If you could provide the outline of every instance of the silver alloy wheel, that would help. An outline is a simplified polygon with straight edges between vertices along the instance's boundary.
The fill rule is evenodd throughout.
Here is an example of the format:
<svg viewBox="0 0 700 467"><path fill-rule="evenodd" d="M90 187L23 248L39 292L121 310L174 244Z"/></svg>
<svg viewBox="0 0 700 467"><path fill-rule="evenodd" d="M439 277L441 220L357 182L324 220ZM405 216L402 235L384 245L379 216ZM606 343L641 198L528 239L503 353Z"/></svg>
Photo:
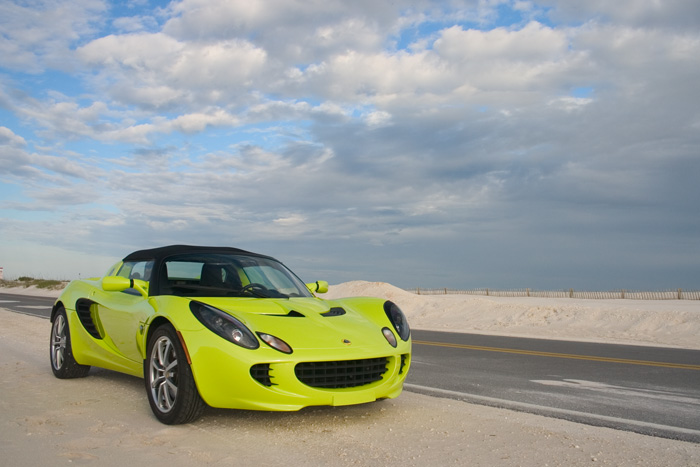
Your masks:
<svg viewBox="0 0 700 467"><path fill-rule="evenodd" d="M66 322L63 315L59 314L54 321L51 336L51 361L54 369L59 370L63 367L65 359L67 337L66 328Z"/></svg>
<svg viewBox="0 0 700 467"><path fill-rule="evenodd" d="M152 398L161 412L166 413L170 412L173 408L175 404L178 390L178 363L176 351L172 341L166 336L161 336L155 343L151 354L149 379Z"/></svg>

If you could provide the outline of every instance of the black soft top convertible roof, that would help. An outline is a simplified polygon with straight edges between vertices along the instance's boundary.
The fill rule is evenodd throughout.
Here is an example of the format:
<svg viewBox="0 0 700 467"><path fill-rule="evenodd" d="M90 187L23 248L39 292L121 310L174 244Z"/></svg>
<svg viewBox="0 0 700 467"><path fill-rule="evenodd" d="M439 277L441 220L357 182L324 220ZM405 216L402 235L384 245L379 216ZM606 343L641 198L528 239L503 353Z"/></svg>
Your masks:
<svg viewBox="0 0 700 467"><path fill-rule="evenodd" d="M171 245L162 247L136 251L126 256L123 260L124 262L131 261L142 261L153 260L158 261L176 255L194 253L212 253L235 254L241 254L260 257L270 258L271 257L235 248L227 247L198 246L184 245Z"/></svg>

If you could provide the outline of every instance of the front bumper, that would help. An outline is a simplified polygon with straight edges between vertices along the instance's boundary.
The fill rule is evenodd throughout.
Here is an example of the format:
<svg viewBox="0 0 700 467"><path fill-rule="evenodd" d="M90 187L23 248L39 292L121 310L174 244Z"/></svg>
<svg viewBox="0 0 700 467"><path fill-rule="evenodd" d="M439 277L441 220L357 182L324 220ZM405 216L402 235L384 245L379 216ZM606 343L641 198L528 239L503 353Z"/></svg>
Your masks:
<svg viewBox="0 0 700 467"><path fill-rule="evenodd" d="M372 348L351 348L296 350L289 356L265 346L255 350L241 348L212 334L207 330L183 334L192 362L192 370L199 393L205 402L212 407L257 410L282 411L295 411L308 406L340 406L371 402L380 399L397 397L401 393L411 362L411 342L401 342L395 349L387 345L377 345ZM353 387L327 388L310 386L299 380L295 371L296 364L303 362L327 362L371 359L386 358L386 370L379 380ZM257 379L251 375L251 368L257 365L258 371L261 365L267 369L268 379L258 377L260 372L256 372Z"/></svg>

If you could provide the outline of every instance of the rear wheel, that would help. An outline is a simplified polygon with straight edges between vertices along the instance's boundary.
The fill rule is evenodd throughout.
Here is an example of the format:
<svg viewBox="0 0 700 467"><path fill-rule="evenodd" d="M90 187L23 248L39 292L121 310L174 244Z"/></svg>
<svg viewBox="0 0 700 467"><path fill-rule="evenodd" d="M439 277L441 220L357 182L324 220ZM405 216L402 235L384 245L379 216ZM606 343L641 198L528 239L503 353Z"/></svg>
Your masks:
<svg viewBox="0 0 700 467"><path fill-rule="evenodd" d="M149 403L154 414L159 421L166 424L179 424L191 422L201 415L205 405L198 392L191 369L187 361L186 356L179 339L173 327L168 323L157 328L149 340L147 357L144 363L144 377Z"/></svg>
<svg viewBox="0 0 700 467"><path fill-rule="evenodd" d="M58 378L64 379L84 377L89 373L90 366L78 364L73 355L71 343L70 332L65 308L59 307L54 318L51 330L50 343L50 360L53 373Z"/></svg>

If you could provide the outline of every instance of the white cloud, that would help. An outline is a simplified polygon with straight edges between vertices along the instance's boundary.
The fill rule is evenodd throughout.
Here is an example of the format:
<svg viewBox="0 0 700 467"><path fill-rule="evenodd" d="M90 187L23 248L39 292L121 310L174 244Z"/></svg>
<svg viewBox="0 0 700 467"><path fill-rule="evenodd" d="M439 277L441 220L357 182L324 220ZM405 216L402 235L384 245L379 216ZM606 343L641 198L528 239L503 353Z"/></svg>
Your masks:
<svg viewBox="0 0 700 467"><path fill-rule="evenodd" d="M28 4L9 1L0 2L0 28L3 32L0 36L0 54L3 58L2 64L4 68L33 73L39 73L50 67L70 70L72 61L69 48L83 37L94 32L96 24L107 7L104 1L96 0L88 0L77 3L58 0L39 0Z"/></svg>
<svg viewBox="0 0 700 467"><path fill-rule="evenodd" d="M560 108L566 111L570 111L581 110L584 106L588 105L593 102L593 99L589 98L572 97L569 96L556 99L550 101L549 104L554 107Z"/></svg>
<svg viewBox="0 0 700 467"><path fill-rule="evenodd" d="M243 39L235 39L213 42L182 42L162 33L143 33L100 38L80 48L78 52L86 64L100 71L96 84L107 89L113 98L124 104L149 109L191 108L196 109L198 105L210 105L230 100L234 102L243 99L253 86L260 83L266 69L267 55L264 50Z"/></svg>
<svg viewBox="0 0 700 467"><path fill-rule="evenodd" d="M0 129L0 170L13 187L1 202L3 236L85 250L137 248L175 242L255 245L335 262L353 270L336 274L404 274L391 270L399 257L404 268L439 268L429 274L458 282L468 266L489 277L527 277L532 266L542 278L575 272L577 261L591 262L591 256L569 255L570 249L595 251L601 237L624 258L637 258L636 246L658 246L675 258L675 244L694 249L697 220L692 216L697 190L700 107L696 90L700 74L700 34L688 25L696 9L680 4L578 3L578 11L567 2L345 2L184 0L158 10L131 3L124 18L111 17L102 4L3 4L1 8L20 18L16 27L4 20L0 49L11 59L2 66L0 104L9 117ZM555 272L545 270L540 258L565 256L568 261ZM51 220L30 221L22 216L36 209L54 209ZM507 26L492 27L508 7L517 19ZM47 232L74 231L73 237L55 239ZM57 25L48 24L48 12L57 12Z"/></svg>
<svg viewBox="0 0 700 467"><path fill-rule="evenodd" d="M623 25L643 27L651 29L661 27L676 30L683 28L697 29L697 25L700 20L700 8L696 2L684 0L658 0L648 1L624 0L613 2L602 0L548 0L542 3L553 5L553 9L550 13L555 20L574 21L580 21L580 18L596 18L602 21Z"/></svg>
<svg viewBox="0 0 700 467"><path fill-rule="evenodd" d="M179 116L170 122L169 125L173 131L177 131L190 134L200 132L204 130L209 126L224 126L231 127L235 126L239 123L239 119L220 109L211 109L210 113L199 113L183 115Z"/></svg>
<svg viewBox="0 0 700 467"><path fill-rule="evenodd" d="M157 22L153 17L145 16L132 16L130 17L123 17L117 18L111 23L115 28L121 32L130 33L140 32L155 29L157 26Z"/></svg>
<svg viewBox="0 0 700 467"><path fill-rule="evenodd" d="M535 22L531 22L521 29L513 30L502 27L486 31L472 29L466 30L458 26L453 26L442 31L441 36L435 43L435 49L443 59L459 64L471 60L482 62L500 61L504 60L520 62L539 62L562 58L566 54L569 42L565 32L551 28Z"/></svg>
<svg viewBox="0 0 700 467"><path fill-rule="evenodd" d="M292 214L285 217L281 217L273 220L274 223L284 227L292 227L297 226L304 223L306 220L305 216L298 214Z"/></svg>
<svg viewBox="0 0 700 467"><path fill-rule="evenodd" d="M6 127L0 126L0 145L6 145L14 147L22 147L26 145L26 142L24 138L20 136L15 134L12 130Z"/></svg>
<svg viewBox="0 0 700 467"><path fill-rule="evenodd" d="M391 124L391 114L387 112L383 111L374 111L366 114L365 120L368 126L373 127L385 126Z"/></svg>
<svg viewBox="0 0 700 467"><path fill-rule="evenodd" d="M360 50L375 49L382 46L387 29L393 30L399 11L407 5L361 0L350 2L335 0L316 2L288 0L209 2L200 0L186 0L172 5L173 17L164 27L165 32L183 40L225 40L235 37L251 37L274 57L290 65L296 62L314 62L327 55L349 49ZM423 2L409 2L418 4Z"/></svg>
<svg viewBox="0 0 700 467"><path fill-rule="evenodd" d="M14 176L21 183L25 186L44 186L48 182L71 183L67 181L63 181L63 177L86 180L91 178L95 173L95 168L90 166L83 160L72 160L67 157L41 154L27 151L24 144L20 145L2 145L2 136L0 136L0 173Z"/></svg>

